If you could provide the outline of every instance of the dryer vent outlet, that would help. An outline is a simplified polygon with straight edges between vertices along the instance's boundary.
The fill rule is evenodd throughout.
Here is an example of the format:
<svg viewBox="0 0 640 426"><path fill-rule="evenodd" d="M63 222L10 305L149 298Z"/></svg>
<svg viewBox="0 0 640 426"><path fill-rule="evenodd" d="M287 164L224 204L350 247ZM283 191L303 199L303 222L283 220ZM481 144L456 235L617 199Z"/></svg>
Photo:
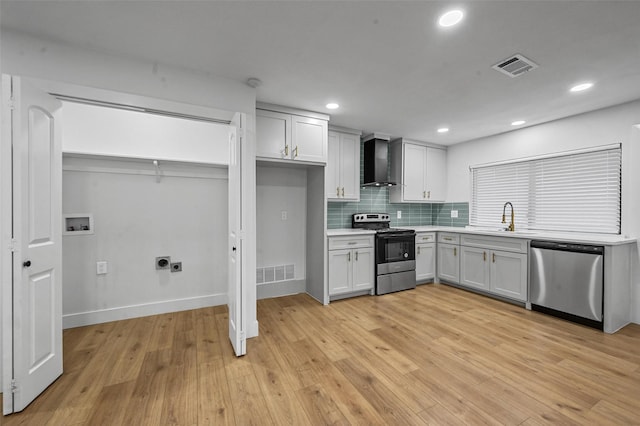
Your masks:
<svg viewBox="0 0 640 426"><path fill-rule="evenodd" d="M155 266L156 270L170 269L171 261L170 256L159 256L161 257L156 257L155 262Z"/></svg>
<svg viewBox="0 0 640 426"><path fill-rule="evenodd" d="M171 272L177 272L182 271L182 262L173 262L175 263L171 263Z"/></svg>

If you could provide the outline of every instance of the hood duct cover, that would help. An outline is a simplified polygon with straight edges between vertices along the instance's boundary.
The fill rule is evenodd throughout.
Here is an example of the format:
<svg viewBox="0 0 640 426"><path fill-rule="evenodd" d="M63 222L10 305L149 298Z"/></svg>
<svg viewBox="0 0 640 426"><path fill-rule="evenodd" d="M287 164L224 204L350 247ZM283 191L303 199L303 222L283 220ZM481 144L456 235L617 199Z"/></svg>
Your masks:
<svg viewBox="0 0 640 426"><path fill-rule="evenodd" d="M390 182L388 176L388 166L389 144L388 140L375 138L364 141L364 179L363 186L393 186L397 183Z"/></svg>

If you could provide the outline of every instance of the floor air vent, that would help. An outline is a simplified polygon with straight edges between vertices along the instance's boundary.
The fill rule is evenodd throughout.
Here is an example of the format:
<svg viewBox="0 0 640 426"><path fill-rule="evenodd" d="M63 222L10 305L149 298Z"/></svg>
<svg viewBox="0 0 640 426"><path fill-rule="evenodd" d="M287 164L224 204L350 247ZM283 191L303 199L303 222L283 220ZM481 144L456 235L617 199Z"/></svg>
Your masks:
<svg viewBox="0 0 640 426"><path fill-rule="evenodd" d="M492 66L492 68L511 77L517 77L529 71L538 67L539 66L529 59L519 54L516 54Z"/></svg>
<svg viewBox="0 0 640 426"><path fill-rule="evenodd" d="M290 264L291 265L283 265L257 268L256 273L256 283L259 284L282 281L290 280L294 279L295 275L295 270L294 265Z"/></svg>

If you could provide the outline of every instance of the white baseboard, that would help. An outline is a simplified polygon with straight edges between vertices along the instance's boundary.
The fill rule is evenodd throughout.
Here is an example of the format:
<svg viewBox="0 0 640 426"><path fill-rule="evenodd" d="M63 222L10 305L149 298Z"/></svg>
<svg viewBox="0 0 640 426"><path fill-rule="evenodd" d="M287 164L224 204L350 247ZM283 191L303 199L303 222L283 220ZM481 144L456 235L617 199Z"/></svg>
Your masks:
<svg viewBox="0 0 640 426"><path fill-rule="evenodd" d="M201 296L189 298L135 305L78 313L69 314L63 315L63 329L71 328L102 323L140 317L188 310L227 304L227 294L215 294L213 295Z"/></svg>
<svg viewBox="0 0 640 426"><path fill-rule="evenodd" d="M288 281L284 281L261 284L257 285L257 300L261 299L278 297L302 293L306 292L306 285L305 280L290 280Z"/></svg>

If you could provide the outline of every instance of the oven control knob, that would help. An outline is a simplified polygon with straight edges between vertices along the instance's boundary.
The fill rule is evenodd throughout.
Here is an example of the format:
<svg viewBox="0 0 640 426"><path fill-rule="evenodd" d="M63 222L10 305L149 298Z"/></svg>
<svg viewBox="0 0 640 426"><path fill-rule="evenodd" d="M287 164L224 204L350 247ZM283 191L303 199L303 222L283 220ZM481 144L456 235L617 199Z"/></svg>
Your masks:
<svg viewBox="0 0 640 426"><path fill-rule="evenodd" d="M405 258L408 258L409 257L408 253L405 252L404 255Z"/></svg>

